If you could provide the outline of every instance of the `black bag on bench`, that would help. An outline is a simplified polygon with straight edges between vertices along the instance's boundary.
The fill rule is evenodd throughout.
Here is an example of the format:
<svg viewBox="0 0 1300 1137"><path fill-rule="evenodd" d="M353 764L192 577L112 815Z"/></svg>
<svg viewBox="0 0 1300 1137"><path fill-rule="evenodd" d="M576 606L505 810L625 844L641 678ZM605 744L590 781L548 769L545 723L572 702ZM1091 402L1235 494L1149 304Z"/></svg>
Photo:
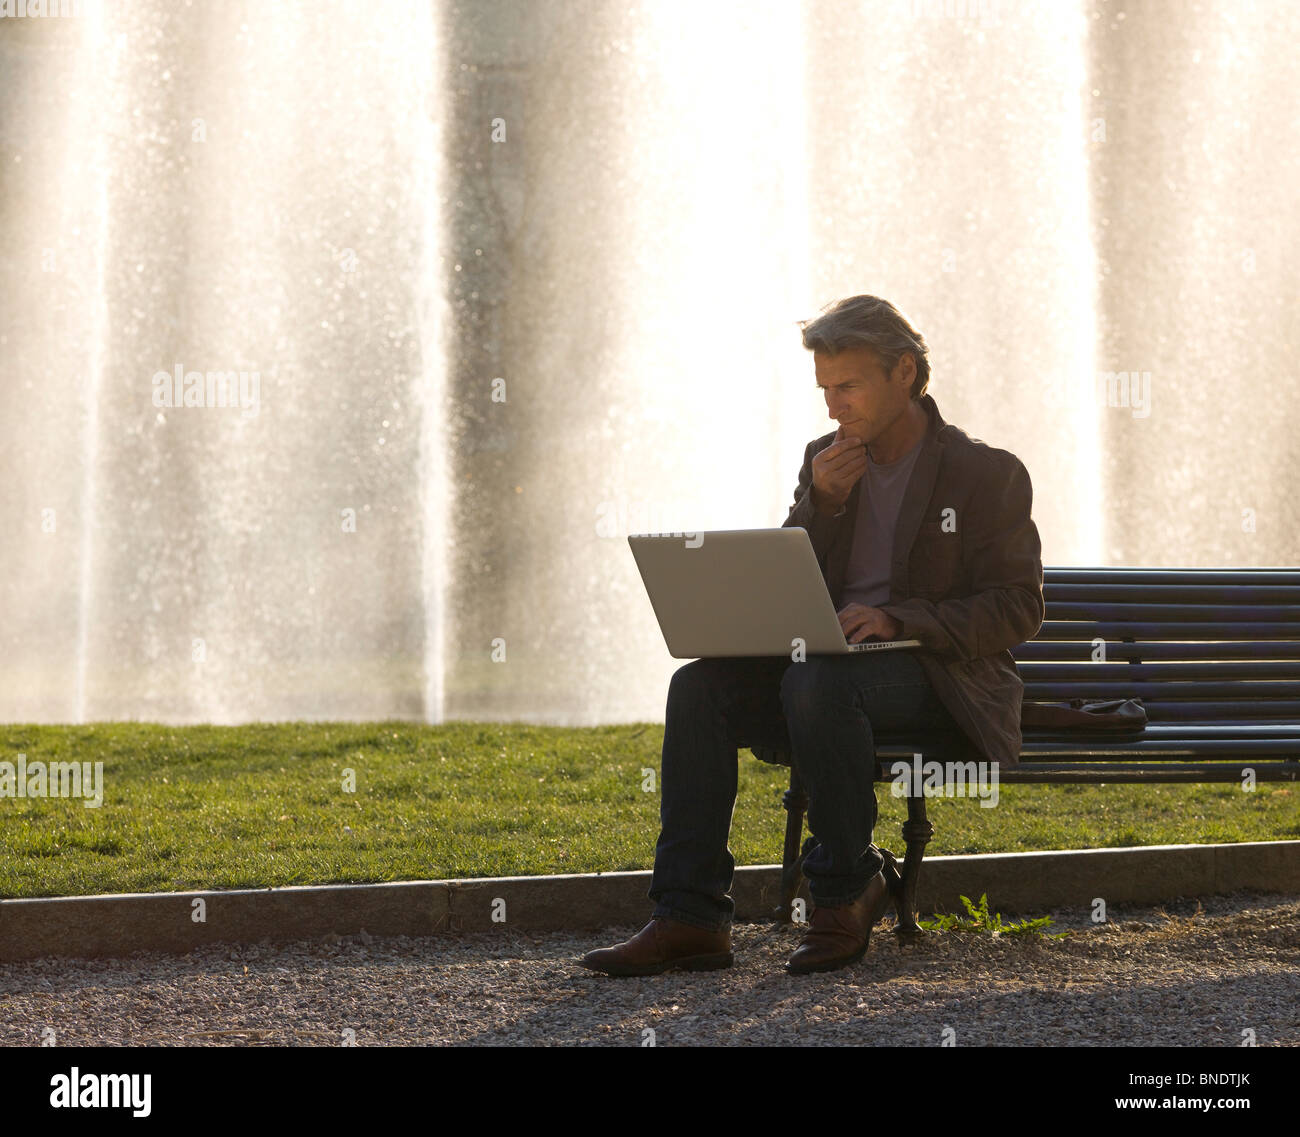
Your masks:
<svg viewBox="0 0 1300 1137"><path fill-rule="evenodd" d="M1022 702L1021 727L1030 727L1069 730L1142 731L1148 720L1141 698L1086 701L1080 697L1064 702Z"/></svg>

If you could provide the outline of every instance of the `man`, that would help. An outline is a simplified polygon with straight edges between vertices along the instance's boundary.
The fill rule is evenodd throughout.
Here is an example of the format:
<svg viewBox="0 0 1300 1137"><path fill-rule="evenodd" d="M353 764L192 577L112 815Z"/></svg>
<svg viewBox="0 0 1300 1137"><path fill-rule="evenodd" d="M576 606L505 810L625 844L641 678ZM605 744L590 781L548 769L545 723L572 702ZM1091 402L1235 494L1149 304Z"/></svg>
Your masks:
<svg viewBox="0 0 1300 1137"><path fill-rule="evenodd" d="M1044 615L1040 538L1031 517L1032 485L1022 462L944 422L927 390L929 370L926 342L891 304L873 296L854 296L799 325L836 431L808 444L787 525L803 526L809 536L848 640L916 638L923 648L807 658L699 659L677 670L669 687L661 772L661 828L649 898L657 902L651 921L629 941L585 955L582 965L612 975L653 975L673 968L702 970L731 966L732 857L727 844L737 785L737 749L754 746L788 750L809 794L808 823L817 843L803 864L815 907L808 932L786 966L791 973L833 970L861 959L890 898L871 836L876 818L873 730L916 731L1012 769L1019 763L1022 683L1009 650L1036 635Z"/></svg>

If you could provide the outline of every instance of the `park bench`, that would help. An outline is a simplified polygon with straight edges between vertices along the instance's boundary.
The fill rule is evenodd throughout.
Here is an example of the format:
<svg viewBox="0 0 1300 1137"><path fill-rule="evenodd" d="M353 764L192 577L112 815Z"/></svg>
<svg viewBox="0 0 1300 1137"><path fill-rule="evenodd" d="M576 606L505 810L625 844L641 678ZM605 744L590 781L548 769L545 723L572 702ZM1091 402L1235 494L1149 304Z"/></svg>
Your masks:
<svg viewBox="0 0 1300 1137"><path fill-rule="evenodd" d="M1072 568L1044 569L1045 620L1036 637L1011 651L1025 685L1024 702L1141 698L1147 713L1146 727L1119 734L1025 727L1018 769L999 772L999 784L1242 782L1252 770L1256 781L1294 781L1300 773L1300 569ZM917 934L915 897L924 851L935 830L926 815L925 795L907 791L903 862L881 847L901 935ZM801 864L814 839L801 843L807 798L793 766L784 800L787 816L779 919L788 921L802 879ZM891 782L890 766L942 740L878 731L875 737L876 781ZM752 748L759 759L790 766L789 752Z"/></svg>

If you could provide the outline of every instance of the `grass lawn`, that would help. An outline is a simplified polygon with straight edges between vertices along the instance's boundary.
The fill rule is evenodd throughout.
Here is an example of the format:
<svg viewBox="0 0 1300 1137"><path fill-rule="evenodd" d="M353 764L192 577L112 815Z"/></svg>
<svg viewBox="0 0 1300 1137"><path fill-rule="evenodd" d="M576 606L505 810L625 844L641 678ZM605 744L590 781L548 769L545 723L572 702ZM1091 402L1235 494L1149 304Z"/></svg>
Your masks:
<svg viewBox="0 0 1300 1137"><path fill-rule="evenodd" d="M141 723L0 727L0 762L103 761L104 803L89 809L78 799L0 797L0 898L649 869L658 828L658 774L663 724L575 728L460 722L437 726L393 722L260 724L237 727L172 727ZM1001 786L999 808L987 809L970 799L932 799L929 809L938 833L927 852L943 854L1300 838L1300 792L1285 783L1263 783L1251 794L1232 786ZM779 805L788 771L760 763L743 750L731 846L738 865L779 863L784 814ZM902 852L899 828L905 805L881 785L878 842ZM652 770L656 785L647 791L644 770ZM352 793L344 788L349 769L356 782Z"/></svg>

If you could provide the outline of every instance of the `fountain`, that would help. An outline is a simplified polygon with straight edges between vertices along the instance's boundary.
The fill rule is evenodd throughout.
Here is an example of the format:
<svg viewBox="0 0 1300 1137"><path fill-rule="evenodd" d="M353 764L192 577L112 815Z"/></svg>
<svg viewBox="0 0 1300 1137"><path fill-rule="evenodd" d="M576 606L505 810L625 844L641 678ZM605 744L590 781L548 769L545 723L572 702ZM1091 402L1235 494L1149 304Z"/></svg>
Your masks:
<svg viewBox="0 0 1300 1137"><path fill-rule="evenodd" d="M17 721L482 718L575 724L658 718L672 669L625 541L627 532L778 525L786 516L805 444L829 426L795 323L841 295L871 291L895 301L932 344L932 393L946 419L1026 462L1047 564L1296 565L1292 403L1299 312L1290 260L1296 168L1293 43L1300 13L1284 6L1013 2L729 3L480 0L473 5L290 0L272 5L83 2L71 17L0 19L0 524L0 720Z"/></svg>

